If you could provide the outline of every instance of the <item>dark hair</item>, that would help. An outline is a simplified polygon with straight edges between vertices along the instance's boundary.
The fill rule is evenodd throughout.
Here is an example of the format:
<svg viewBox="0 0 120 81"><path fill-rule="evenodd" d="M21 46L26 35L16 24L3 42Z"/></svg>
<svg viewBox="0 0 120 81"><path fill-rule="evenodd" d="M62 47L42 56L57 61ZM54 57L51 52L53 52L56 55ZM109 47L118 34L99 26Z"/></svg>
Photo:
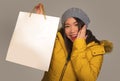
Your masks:
<svg viewBox="0 0 120 81"><path fill-rule="evenodd" d="M59 30L62 35L65 42L65 44L67 51L69 55L68 58L71 58L69 57L72 51L73 42L69 39L67 37L65 33L65 26L64 28L65 24L65 23L61 26L63 27ZM93 41L94 41L99 44L100 44L100 41L97 39L96 38L92 33L91 31L87 29L86 32L87 37L86 40L86 44L88 44ZM78 18L74 17L73 17L78 23L78 29L80 30L85 24L83 21Z"/></svg>

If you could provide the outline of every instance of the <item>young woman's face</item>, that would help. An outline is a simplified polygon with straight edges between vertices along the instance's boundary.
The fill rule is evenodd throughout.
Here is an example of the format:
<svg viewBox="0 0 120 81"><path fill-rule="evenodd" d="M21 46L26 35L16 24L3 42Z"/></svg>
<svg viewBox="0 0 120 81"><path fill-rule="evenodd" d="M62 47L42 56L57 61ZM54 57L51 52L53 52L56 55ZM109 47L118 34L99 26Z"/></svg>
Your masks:
<svg viewBox="0 0 120 81"><path fill-rule="evenodd" d="M78 33L78 23L77 22L74 18L70 17L72 18L68 18L65 23L65 33L68 38L73 42L76 38Z"/></svg>

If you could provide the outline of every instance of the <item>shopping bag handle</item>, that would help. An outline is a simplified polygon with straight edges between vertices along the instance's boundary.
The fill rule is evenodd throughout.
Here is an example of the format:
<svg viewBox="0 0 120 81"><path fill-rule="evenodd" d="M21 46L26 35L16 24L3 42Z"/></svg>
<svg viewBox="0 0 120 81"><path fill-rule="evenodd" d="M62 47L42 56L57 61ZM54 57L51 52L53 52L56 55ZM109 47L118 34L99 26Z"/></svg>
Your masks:
<svg viewBox="0 0 120 81"><path fill-rule="evenodd" d="M44 9L44 5L41 3L39 3L37 7L36 5L32 10L29 15L30 18L32 14L35 10L36 9L40 9L41 13L43 14L45 19L46 19L46 14Z"/></svg>

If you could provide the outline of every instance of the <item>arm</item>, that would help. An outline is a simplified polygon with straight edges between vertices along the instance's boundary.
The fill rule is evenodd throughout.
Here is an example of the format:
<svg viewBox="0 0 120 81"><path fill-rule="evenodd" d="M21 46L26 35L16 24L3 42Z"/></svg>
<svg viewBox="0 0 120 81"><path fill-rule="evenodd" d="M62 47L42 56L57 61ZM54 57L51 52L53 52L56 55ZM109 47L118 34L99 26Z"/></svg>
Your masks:
<svg viewBox="0 0 120 81"><path fill-rule="evenodd" d="M93 42L88 45L86 45L86 41L85 41L87 37L86 34L86 25L84 25L84 26L78 33L77 39L74 41L73 46L72 55L71 59L73 67L75 71L75 73L79 81L96 81L97 78L102 64L103 58L103 54L105 53L104 48L102 45L99 45L94 42Z"/></svg>
<svg viewBox="0 0 120 81"><path fill-rule="evenodd" d="M72 55L71 59L73 67L75 71L75 73L79 81L96 81L97 78L101 67L103 58L104 50L103 46L99 45L98 45L94 43L92 46L88 47L86 45L85 39L79 38L80 39L76 39L73 44L73 48Z"/></svg>

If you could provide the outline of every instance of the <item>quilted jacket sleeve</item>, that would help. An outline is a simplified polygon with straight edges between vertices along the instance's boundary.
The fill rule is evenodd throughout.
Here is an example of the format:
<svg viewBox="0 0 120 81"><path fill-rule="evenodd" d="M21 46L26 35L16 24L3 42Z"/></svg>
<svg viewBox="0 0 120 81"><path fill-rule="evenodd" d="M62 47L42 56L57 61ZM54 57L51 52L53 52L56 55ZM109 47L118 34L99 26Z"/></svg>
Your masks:
<svg viewBox="0 0 120 81"><path fill-rule="evenodd" d="M95 43L91 45L88 47L86 45L85 39L76 39L73 44L73 47L71 59L74 70L78 80L81 81L96 81L97 78L100 71L101 65L102 65L103 57L104 52L105 54L104 47L101 45L99 45Z"/></svg>

